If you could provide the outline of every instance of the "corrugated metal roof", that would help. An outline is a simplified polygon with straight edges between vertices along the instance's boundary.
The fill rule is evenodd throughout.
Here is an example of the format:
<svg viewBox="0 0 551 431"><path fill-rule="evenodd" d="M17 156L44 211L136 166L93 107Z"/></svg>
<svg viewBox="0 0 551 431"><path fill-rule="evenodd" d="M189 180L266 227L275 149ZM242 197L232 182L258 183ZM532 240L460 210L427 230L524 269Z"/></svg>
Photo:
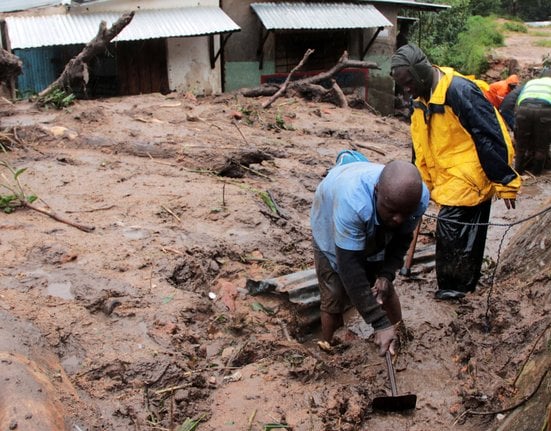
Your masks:
<svg viewBox="0 0 551 431"><path fill-rule="evenodd" d="M239 31L240 27L218 7L188 7L186 8L151 10L137 10L132 20L113 41L124 41L172 37L195 36ZM79 44L88 42L96 36L101 21L105 21L109 28L123 14L116 12L110 13L76 14L37 16L5 17L12 50L45 46Z"/></svg>
<svg viewBox="0 0 551 431"><path fill-rule="evenodd" d="M422 2L418 2L414 0L360 0L362 1L366 1L370 3L382 3L395 4L403 8L407 9L411 9L433 11L438 11L451 8L451 5Z"/></svg>
<svg viewBox="0 0 551 431"><path fill-rule="evenodd" d="M372 5L364 4L336 3L253 3L251 6L267 30L286 30L290 29L299 30L314 29L318 30L324 29L376 28L381 27L391 27L392 23Z"/></svg>
<svg viewBox="0 0 551 431"><path fill-rule="evenodd" d="M38 7L49 6L54 6L64 4L69 4L71 0L0 0L0 12L7 12L20 11Z"/></svg>

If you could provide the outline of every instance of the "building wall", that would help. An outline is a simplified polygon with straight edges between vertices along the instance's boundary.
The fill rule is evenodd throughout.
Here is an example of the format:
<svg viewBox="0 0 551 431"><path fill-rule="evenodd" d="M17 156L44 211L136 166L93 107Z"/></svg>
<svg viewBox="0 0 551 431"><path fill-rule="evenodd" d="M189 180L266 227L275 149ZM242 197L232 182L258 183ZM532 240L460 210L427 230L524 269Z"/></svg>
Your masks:
<svg viewBox="0 0 551 431"><path fill-rule="evenodd" d="M394 81L390 76L390 59L395 50L396 45L397 27L397 18L398 8L390 5L378 5L377 3L376 7L393 25L393 27L389 27L380 32L374 43L363 60L377 63L380 69L376 69L370 70L370 79L368 95L368 103L379 112L383 115L390 115L394 113Z"/></svg>
<svg viewBox="0 0 551 431"><path fill-rule="evenodd" d="M220 58L217 59L214 69L211 69L209 54L208 37L199 37L173 38L167 39L167 57L169 86L172 91L183 92L190 92L196 95L207 95L218 94L222 92ZM219 48L219 36L215 36L215 54Z"/></svg>
<svg viewBox="0 0 551 431"><path fill-rule="evenodd" d="M224 11L234 22L241 27L241 31L233 34L227 41L224 51L224 91L232 91L237 89L254 87L260 85L260 76L264 74L271 74L275 72L274 57L274 35L270 35L264 44L262 69L257 55L260 39L261 24L250 7L251 0L222 0L221 4Z"/></svg>

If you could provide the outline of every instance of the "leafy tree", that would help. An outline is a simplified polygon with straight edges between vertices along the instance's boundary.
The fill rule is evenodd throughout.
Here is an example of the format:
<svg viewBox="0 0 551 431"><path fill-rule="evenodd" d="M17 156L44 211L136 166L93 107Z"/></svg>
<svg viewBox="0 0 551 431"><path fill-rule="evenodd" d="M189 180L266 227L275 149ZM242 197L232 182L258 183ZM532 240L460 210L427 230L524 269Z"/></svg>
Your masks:
<svg viewBox="0 0 551 431"><path fill-rule="evenodd" d="M551 20L551 2L548 0L501 0L501 13L514 17L518 17L526 21L542 21Z"/></svg>
<svg viewBox="0 0 551 431"><path fill-rule="evenodd" d="M479 75L488 69L487 53L488 48L503 45L503 36L498 29L496 21L490 18L486 18L479 16L472 16L467 20L466 29L458 35L458 41L447 53L447 63L462 73Z"/></svg>
<svg viewBox="0 0 551 431"><path fill-rule="evenodd" d="M471 15L488 16L492 14L497 14L501 13L501 8L502 8L500 0L479 0L477 1L470 1L470 9Z"/></svg>

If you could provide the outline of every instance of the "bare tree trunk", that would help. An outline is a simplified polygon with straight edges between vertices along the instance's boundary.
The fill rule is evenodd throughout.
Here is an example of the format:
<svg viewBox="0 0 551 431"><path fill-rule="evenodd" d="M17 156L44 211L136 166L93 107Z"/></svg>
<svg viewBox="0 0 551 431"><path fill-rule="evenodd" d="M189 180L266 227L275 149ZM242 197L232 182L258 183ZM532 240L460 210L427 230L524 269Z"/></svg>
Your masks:
<svg viewBox="0 0 551 431"><path fill-rule="evenodd" d="M121 16L108 30L105 21L101 21L97 35L88 43L78 55L69 61L59 78L38 94L39 99L44 97L57 88L69 91L77 86L84 89L88 81L88 65L92 59L105 50L108 45L130 22L134 15L134 11Z"/></svg>
<svg viewBox="0 0 551 431"><path fill-rule="evenodd" d="M22 61L15 55L11 53L4 49L0 48L0 82L6 82L17 77L22 71Z"/></svg>

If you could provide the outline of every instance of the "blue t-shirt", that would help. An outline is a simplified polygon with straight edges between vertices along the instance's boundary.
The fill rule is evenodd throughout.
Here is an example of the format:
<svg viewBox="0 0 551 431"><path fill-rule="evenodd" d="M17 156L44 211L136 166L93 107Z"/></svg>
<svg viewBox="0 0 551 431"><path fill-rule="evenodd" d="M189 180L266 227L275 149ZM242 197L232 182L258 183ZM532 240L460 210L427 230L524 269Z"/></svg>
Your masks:
<svg viewBox="0 0 551 431"><path fill-rule="evenodd" d="M376 213L376 202L374 190L384 165L367 162L356 162L337 166L331 169L327 175L317 187L310 215L312 234L315 242L321 251L326 255L335 271L337 271L336 256L336 246L346 250L359 251L366 249L367 239L372 237L375 233L375 227L381 225ZM430 194L427 187L423 184L422 196L417 209L405 223L401 225L397 232L402 233L412 232L428 206Z"/></svg>

